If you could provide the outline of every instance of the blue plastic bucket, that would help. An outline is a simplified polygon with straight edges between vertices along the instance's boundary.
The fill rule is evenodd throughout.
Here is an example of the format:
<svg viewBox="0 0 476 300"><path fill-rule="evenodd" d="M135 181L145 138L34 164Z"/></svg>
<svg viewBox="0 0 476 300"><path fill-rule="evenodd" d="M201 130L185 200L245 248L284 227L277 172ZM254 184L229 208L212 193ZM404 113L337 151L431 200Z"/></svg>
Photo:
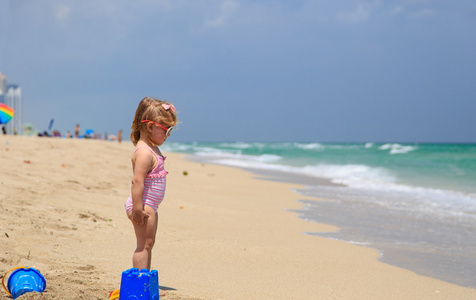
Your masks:
<svg viewBox="0 0 476 300"><path fill-rule="evenodd" d="M43 292L46 287L46 281L42 274L34 268L24 267L25 268L20 268L11 273L8 280L7 287L13 299L15 299L20 296L28 292Z"/></svg>

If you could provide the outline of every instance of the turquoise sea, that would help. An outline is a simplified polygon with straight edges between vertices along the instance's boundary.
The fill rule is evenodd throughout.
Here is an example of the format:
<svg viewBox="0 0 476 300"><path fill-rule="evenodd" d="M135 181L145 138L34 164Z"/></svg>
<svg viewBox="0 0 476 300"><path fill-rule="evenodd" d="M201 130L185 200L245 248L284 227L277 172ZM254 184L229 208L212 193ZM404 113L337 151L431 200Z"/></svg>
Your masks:
<svg viewBox="0 0 476 300"><path fill-rule="evenodd" d="M189 154L192 159L203 162L243 168L282 180L301 184L305 187L295 192L320 198L325 201L300 200L303 204L303 209L295 212L304 220L335 225L341 229L337 232L319 233L306 233L375 248L380 251L382 261L412 270L420 274L437 278L464 286L476 288L476 202L476 144L433 144L363 143L341 144L317 143L168 143L163 150Z"/></svg>

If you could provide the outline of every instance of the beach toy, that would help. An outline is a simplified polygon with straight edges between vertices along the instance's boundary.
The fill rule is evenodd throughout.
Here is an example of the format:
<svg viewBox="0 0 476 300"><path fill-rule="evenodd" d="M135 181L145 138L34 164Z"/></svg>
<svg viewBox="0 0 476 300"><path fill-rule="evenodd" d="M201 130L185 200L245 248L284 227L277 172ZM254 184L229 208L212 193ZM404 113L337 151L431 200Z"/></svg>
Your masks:
<svg viewBox="0 0 476 300"><path fill-rule="evenodd" d="M119 300L159 300L159 291L158 270L153 270L141 269L139 272L139 268L132 268L127 270L122 273L120 292Z"/></svg>
<svg viewBox="0 0 476 300"><path fill-rule="evenodd" d="M112 300L119 299L120 289L116 289L116 290L110 293L109 295L109 299Z"/></svg>
<svg viewBox="0 0 476 300"><path fill-rule="evenodd" d="M33 268L26 266L14 268L6 272L2 278L2 285L6 293L14 299L28 292L38 292L40 293L44 291L46 286L46 280L40 272ZM6 275L13 270L8 279L7 285L8 289L5 287L4 280Z"/></svg>

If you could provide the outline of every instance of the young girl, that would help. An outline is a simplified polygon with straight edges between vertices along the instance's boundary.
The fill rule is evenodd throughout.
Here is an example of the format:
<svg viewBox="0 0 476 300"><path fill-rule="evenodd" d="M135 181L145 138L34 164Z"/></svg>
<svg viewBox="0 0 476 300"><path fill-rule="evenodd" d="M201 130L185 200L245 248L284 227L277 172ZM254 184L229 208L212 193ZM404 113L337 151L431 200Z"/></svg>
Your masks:
<svg viewBox="0 0 476 300"><path fill-rule="evenodd" d="M134 117L130 139L136 147L131 157L133 170L131 194L125 204L127 215L133 224L137 241L137 247L133 255L133 267L140 269L151 269L151 251L155 242L158 220L157 209L163 199L166 185L166 172L163 167L165 158L158 147L163 144L177 123L176 110L172 104L152 98L146 97L139 104Z"/></svg>

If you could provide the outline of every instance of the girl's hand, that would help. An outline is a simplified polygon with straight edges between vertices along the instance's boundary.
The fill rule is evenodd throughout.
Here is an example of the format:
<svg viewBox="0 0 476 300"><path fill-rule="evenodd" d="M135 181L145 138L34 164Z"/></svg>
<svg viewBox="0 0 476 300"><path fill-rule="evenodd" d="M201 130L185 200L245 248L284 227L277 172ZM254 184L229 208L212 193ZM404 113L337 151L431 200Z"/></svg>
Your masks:
<svg viewBox="0 0 476 300"><path fill-rule="evenodd" d="M146 220L149 216L143 209L138 210L134 210L133 208L131 216L131 221L134 223L141 225L143 225Z"/></svg>

